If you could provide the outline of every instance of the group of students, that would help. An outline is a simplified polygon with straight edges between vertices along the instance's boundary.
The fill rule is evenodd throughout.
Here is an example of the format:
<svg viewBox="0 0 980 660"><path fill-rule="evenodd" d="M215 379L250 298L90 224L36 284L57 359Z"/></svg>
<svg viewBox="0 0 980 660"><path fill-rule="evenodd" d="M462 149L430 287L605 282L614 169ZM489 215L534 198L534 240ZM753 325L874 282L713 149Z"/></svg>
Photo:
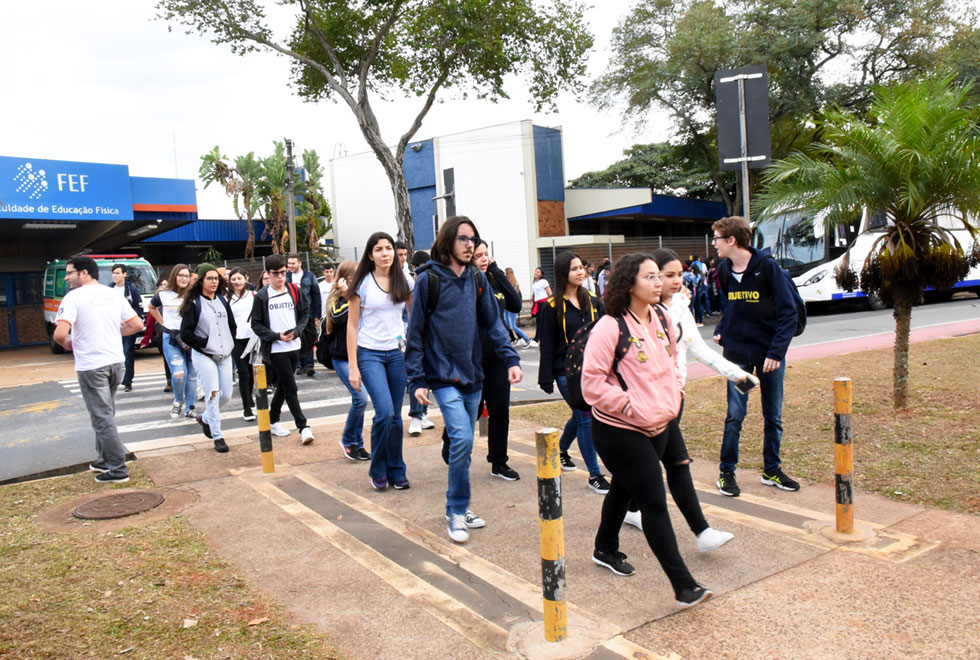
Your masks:
<svg viewBox="0 0 980 660"><path fill-rule="evenodd" d="M785 355L795 321L792 297L772 258L749 247L750 228L742 217L716 221L714 243L722 259L730 309L714 338L726 348L724 357L708 347L699 335L684 287L684 263L670 250L625 255L608 272L602 297L583 285L590 276L580 256L564 251L555 262L555 290L538 303L539 386L550 394L556 385L573 412L559 441L562 470L577 469L567 450L576 438L589 472L589 488L604 495L592 561L624 577L635 571L619 548L619 531L624 523L640 528L671 583L679 606L693 606L712 594L691 576L680 554L667 509L667 488L704 553L731 541L733 534L711 528L703 514L691 478L689 457L680 427L689 354L727 378L729 403L718 488L724 495L739 496L734 474L748 391L761 383L765 424L763 484L794 492L800 486L779 469L780 417ZM324 292L322 342L335 372L353 396L341 442L347 459L370 462L369 477L373 490L405 490L411 487L403 454L402 406L406 389L419 409L438 402L445 426L443 457L448 466L445 514L449 539L461 543L487 522L472 510L469 472L477 413L483 405L489 413L488 461L493 475L511 482L520 478L507 459L510 387L521 380L520 358L506 330L505 313L519 313L522 300L510 277L495 264L471 219L458 215L442 224L428 260L407 273L392 236L380 231L370 236L360 262L344 261ZM277 385L269 412L274 434L288 435L278 420L285 401L306 445L314 438L298 402L295 379L311 312L309 298L294 267L295 283L287 281L287 260L276 254L266 259L268 282L256 292L249 287L247 274L235 268L226 280L214 265L176 266L149 308L161 328L175 396L170 415L193 415L219 452L229 451L221 430L220 407L231 398L233 364L237 367L245 417L253 418L251 367L243 350L254 332ZM64 297L55 340L74 351L79 381L96 430L98 458L92 466L101 481L126 481L124 451L111 431L112 397L123 376L119 338L142 330L141 320L122 304L109 308L98 323L85 320L86 296L106 297L99 288L82 287ZM574 405L570 391L569 350L585 338L578 386L588 409ZM70 260L67 278L97 285L97 268L90 258ZM361 437L367 400L374 406L369 454ZM195 413L196 380L204 387L205 410ZM116 335L112 352L93 338ZM599 458L611 475L611 483L601 472Z"/></svg>

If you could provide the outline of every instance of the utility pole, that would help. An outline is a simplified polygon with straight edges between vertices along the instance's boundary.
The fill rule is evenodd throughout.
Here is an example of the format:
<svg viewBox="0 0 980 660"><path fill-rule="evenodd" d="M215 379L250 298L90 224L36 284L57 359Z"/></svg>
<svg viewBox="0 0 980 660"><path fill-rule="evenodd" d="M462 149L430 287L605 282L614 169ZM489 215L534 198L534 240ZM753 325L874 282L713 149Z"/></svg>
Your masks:
<svg viewBox="0 0 980 660"><path fill-rule="evenodd" d="M297 252L295 208L294 179L295 169L293 157L293 143L289 138L284 138L286 149L287 191L287 208L289 240L291 253Z"/></svg>

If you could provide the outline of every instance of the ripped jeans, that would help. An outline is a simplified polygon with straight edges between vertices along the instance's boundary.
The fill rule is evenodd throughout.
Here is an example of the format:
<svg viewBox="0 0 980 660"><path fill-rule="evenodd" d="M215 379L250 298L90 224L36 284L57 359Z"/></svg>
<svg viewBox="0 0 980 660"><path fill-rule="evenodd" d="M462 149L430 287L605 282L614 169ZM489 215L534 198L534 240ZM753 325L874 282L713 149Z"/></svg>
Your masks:
<svg viewBox="0 0 980 660"><path fill-rule="evenodd" d="M185 409L193 407L196 399L197 389L197 374L189 354L184 352L181 348L170 343L169 333L164 333L162 340L162 346L165 358L170 366L171 372L171 380L174 397L174 403L184 404Z"/></svg>
<svg viewBox="0 0 980 660"><path fill-rule="evenodd" d="M233 359L230 355L223 358L212 357L194 350L193 355L193 360L199 370L200 379L205 392L205 410L201 416L204 422L209 425L212 436L215 440L223 438L223 433L221 426L220 407L228 402L232 395L232 377Z"/></svg>

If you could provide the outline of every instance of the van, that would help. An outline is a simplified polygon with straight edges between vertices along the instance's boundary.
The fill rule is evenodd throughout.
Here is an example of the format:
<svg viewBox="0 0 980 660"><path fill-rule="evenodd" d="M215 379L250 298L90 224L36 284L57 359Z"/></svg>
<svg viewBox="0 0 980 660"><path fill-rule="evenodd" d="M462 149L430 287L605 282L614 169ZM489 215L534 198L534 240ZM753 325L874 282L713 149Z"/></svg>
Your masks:
<svg viewBox="0 0 980 660"><path fill-rule="evenodd" d="M136 254L98 254L89 256L95 260L99 270L98 281L107 286L113 286L112 267L116 264L123 264L128 268L127 279L135 284L143 299L144 312L148 310L148 302L156 292L157 272L149 262ZM44 271L44 319L52 354L62 354L66 350L53 339L56 316L62 300L67 290L65 279L67 260L50 261ZM150 346L155 346L158 342L151 336ZM142 336L136 341L139 348Z"/></svg>

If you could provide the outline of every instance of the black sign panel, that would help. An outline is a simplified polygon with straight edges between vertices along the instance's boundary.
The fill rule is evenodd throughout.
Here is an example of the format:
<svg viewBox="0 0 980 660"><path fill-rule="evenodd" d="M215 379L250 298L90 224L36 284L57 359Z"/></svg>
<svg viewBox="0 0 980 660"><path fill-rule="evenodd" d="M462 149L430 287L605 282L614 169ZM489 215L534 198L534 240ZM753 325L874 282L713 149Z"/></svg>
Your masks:
<svg viewBox="0 0 980 660"><path fill-rule="evenodd" d="M763 168L771 163L771 147L768 100L768 83L765 65L718 71L714 74L717 112L719 159L721 170L737 170L742 166L740 160L742 153L739 108L739 84L735 76L750 76L743 80L745 97L748 164L750 168Z"/></svg>

